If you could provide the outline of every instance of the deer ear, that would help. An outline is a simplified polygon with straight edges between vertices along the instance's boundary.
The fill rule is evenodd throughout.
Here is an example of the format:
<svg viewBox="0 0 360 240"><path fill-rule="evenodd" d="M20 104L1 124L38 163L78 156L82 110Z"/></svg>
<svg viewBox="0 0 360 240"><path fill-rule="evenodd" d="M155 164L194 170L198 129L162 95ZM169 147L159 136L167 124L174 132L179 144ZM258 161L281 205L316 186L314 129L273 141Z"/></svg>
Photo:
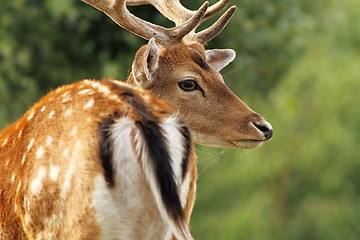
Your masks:
<svg viewBox="0 0 360 240"><path fill-rule="evenodd" d="M159 53L159 48L157 44L156 43L154 38L151 38L148 43L145 47L144 51L142 51L136 56L132 66L132 73L136 83L144 88L149 88L153 84L153 80L154 80L153 76L158 67Z"/></svg>
<svg viewBox="0 0 360 240"><path fill-rule="evenodd" d="M218 71L219 71L226 66L235 59L236 53L234 50L230 49L213 49L211 50L206 50L205 55L206 53L206 61L213 67Z"/></svg>

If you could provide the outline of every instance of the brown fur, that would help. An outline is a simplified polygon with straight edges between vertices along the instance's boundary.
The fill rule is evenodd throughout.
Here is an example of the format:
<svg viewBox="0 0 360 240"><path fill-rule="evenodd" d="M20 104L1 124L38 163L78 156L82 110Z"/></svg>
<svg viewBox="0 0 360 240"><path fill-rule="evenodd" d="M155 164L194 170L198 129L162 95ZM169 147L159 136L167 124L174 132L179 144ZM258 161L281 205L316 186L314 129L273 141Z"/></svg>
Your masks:
<svg viewBox="0 0 360 240"><path fill-rule="evenodd" d="M98 239L100 235L98 224L94 215L91 194L93 190L94 178L103 171L99 157L98 147L99 143L98 126L101 121L112 116L126 116L135 121L140 118L129 102L127 93L131 93L136 100L144 104L151 113L159 119L173 114L173 110L164 102L134 87L125 87L112 79L96 83L101 87L97 88L83 82L64 86L48 94L32 107L23 117L0 132L0 228L0 239L37 239L40 235L40 239ZM195 195L193 184L185 209L186 217L189 221ZM194 185L196 177L196 164L195 155L192 148L189 170L193 175ZM66 193L64 189L70 164L75 168ZM32 193L36 187L33 181L42 174L42 168L44 172L40 183L41 187L38 193ZM58 175L55 180L51 178L51 169L58 166ZM91 107L84 109L91 99L95 100ZM49 120L52 111L55 111L53 115ZM105 93L101 88L109 90ZM47 140L52 136L52 141ZM87 92L81 95L81 91ZM69 109L73 109L69 115Z"/></svg>

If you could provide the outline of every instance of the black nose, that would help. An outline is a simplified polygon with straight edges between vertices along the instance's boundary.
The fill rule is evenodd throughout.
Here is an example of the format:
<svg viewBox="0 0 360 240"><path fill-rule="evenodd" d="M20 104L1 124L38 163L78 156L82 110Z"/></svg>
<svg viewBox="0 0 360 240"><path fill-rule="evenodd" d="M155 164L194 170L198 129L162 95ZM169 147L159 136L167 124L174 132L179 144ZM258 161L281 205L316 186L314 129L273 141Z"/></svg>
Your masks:
<svg viewBox="0 0 360 240"><path fill-rule="evenodd" d="M264 134L265 140L270 140L273 135L273 130L270 124L266 123L268 124L259 123L257 122L253 122L254 126L258 129Z"/></svg>

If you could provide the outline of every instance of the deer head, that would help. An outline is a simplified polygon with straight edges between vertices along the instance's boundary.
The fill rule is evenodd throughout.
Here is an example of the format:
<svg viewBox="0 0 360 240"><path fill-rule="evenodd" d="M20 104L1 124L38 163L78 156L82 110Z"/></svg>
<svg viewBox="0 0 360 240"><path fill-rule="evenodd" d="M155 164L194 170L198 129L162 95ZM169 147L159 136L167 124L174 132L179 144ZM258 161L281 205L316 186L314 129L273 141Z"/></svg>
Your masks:
<svg viewBox="0 0 360 240"><path fill-rule="evenodd" d="M228 147L251 148L257 147L272 137L272 127L265 119L250 108L227 87L219 71L235 58L235 51L228 49L221 49L205 50L204 45L222 31L234 14L236 7L231 7L210 27L196 34L195 30L201 23L224 9L230 0L222 0L211 6L206 2L196 11L187 10L178 0L121 0L117 1L107 0L82 0L104 12L114 20L118 25L143 38L149 40L148 44L139 49L134 60L128 82L146 89L151 93L167 101L189 125L194 137L195 142L206 145L217 147ZM167 18L175 23L175 27L168 29L143 20L133 15L127 10L126 5L140 5L143 4L151 4Z"/></svg>

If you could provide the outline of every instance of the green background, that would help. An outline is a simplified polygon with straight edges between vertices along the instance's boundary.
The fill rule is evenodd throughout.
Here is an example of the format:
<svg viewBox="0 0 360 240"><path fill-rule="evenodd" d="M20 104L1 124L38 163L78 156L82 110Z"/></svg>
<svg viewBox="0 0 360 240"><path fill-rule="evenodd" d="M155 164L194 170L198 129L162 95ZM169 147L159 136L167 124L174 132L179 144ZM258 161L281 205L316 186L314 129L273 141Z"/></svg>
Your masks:
<svg viewBox="0 0 360 240"><path fill-rule="evenodd" d="M236 60L221 72L232 90L274 126L274 139L255 150L223 150L197 146L199 173L197 200L192 219L192 231L196 239L237 240L242 239L263 240L302 239L311 240L360 239L360 31L360 2L356 0L316 0L312 1L288 0L232 0L238 9L228 27L216 38L208 44L207 48L234 48L238 54ZM121 29L103 14L78 0L14 0L0 2L0 127L4 127L19 117L44 94L60 85L84 79L111 77L125 80L135 52L145 41ZM135 14L156 23L172 26L150 7L130 8ZM182 1L188 7L194 9L200 6L201 1Z"/></svg>

